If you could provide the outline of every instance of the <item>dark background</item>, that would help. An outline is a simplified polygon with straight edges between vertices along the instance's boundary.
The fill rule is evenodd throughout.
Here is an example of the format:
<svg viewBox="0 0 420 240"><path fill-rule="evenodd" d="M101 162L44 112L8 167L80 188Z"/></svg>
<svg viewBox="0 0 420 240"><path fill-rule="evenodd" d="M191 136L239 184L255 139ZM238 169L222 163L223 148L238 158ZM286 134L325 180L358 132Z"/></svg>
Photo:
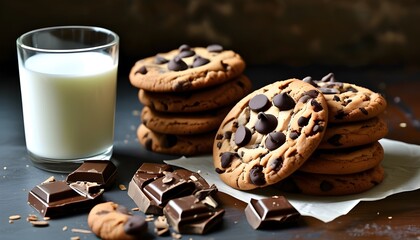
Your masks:
<svg viewBox="0 0 420 240"><path fill-rule="evenodd" d="M184 43L194 46L205 46L210 43L218 43L241 54L247 64L245 73L253 82L255 89L272 82L293 77L302 78L308 75L319 78L333 71L338 81L355 83L381 93L387 98L388 106L383 116L389 127L387 138L420 145L420 104L418 99L420 71L420 33L418 25L420 21L420 3L408 0L402 1L392 0L320 1L300 0L290 1L268 0L227 1L215 0L180 0L75 0L71 1L29 0L0 0L0 219L0 239L68 239L72 236L78 235L83 239L97 239L92 234L71 234L70 228L87 228L85 214L78 215L51 221L48 228L35 228L25 221L27 214L36 212L26 204L27 191L52 175L62 181L66 175L46 172L33 167L26 156L16 54L16 39L23 33L38 28L62 25L93 25L107 28L117 33L121 39L116 116L114 162L120 167L117 182L126 185L141 162L156 162L179 157L147 152L137 141L135 131L140 122L141 105L137 99L137 90L129 84L128 72L136 60L174 49ZM331 239L357 237L364 239L416 239L420 234L419 218L418 191L410 193L396 195L381 201L361 204L349 214L329 224L325 224L312 218L305 218L299 223L288 228L271 231L255 231L249 228L241 211L229 206L222 230L202 237L184 235L183 239L271 239ZM106 195L108 200L116 201L130 208L135 205L126 194L116 187ZM20 213L22 219L10 224L7 216ZM68 226L69 230L62 232L62 226ZM392 221L385 217L394 216Z"/></svg>

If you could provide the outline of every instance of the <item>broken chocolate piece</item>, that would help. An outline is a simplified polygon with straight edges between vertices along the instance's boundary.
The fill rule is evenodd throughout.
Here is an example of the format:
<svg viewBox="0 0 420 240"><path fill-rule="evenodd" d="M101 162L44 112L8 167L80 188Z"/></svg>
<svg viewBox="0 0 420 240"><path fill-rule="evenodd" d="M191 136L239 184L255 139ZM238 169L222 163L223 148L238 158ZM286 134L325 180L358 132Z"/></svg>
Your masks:
<svg viewBox="0 0 420 240"><path fill-rule="evenodd" d="M109 160L89 160L80 165L81 166L67 176L66 181L67 183L80 182L96 182L104 188L109 188L114 183L117 173L117 169L115 165Z"/></svg>
<svg viewBox="0 0 420 240"><path fill-rule="evenodd" d="M193 195L187 196L171 200L168 203L165 207L163 211L171 227L177 232L183 234L204 234L221 222L225 211L222 209L214 208L209 205L197 200Z"/></svg>
<svg viewBox="0 0 420 240"><path fill-rule="evenodd" d="M198 174L185 169L172 170L171 166L164 164L156 164L148 163L147 165L143 164L137 171L130 182L128 190L128 194L134 201L141 211L147 214L162 215L163 207L172 199L194 194L198 191L213 188Z"/></svg>
<svg viewBox="0 0 420 240"><path fill-rule="evenodd" d="M280 223L290 222L295 220L300 217L299 213L288 201L285 197L281 196L272 196L274 197L259 199L261 200L252 199L245 209L245 214L248 222L252 228L256 229L261 228L274 227L278 228Z"/></svg>
<svg viewBox="0 0 420 240"><path fill-rule="evenodd" d="M49 217L53 218L65 215L83 212L88 210L100 201L103 191L98 191L100 192L90 194L90 197L83 196L74 190L64 181L55 181L53 182L48 182L38 185L31 190L28 195L28 204L35 208L39 213L45 217Z"/></svg>

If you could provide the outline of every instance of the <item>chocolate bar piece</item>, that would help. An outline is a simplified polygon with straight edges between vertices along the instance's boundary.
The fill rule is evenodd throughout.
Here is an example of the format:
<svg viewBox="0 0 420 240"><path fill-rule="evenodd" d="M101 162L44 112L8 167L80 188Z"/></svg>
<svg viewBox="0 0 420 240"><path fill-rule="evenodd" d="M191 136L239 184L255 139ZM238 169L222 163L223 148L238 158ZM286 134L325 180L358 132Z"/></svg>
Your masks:
<svg viewBox="0 0 420 240"><path fill-rule="evenodd" d="M62 215L67 215L73 213L79 213L82 211L89 210L92 206L96 204L100 201L103 191L103 190L95 193L91 193L89 197L80 195L79 193L75 191L64 181L56 181L52 182L48 182L38 185L31 190L28 195L28 204L35 208L37 211L45 217L52 217L50 218L58 217Z"/></svg>
<svg viewBox="0 0 420 240"><path fill-rule="evenodd" d="M292 206L284 196L272 196L274 197L259 199L261 200L252 199L245 209L245 213L248 223L255 229L276 226L278 227L278 224L282 223L295 221L300 215L298 211Z"/></svg>
<svg viewBox="0 0 420 240"><path fill-rule="evenodd" d="M90 160L86 161L82 164L74 171L67 176L66 180L68 183L79 182L77 181L83 182L81 181L88 182L96 182L104 188L109 188L114 181L115 181L117 169L115 165L109 160Z"/></svg>
<svg viewBox="0 0 420 240"><path fill-rule="evenodd" d="M204 234L210 230L219 223L221 222L224 214L224 209L218 208L214 208L206 203L205 201L200 201L193 195L187 196L170 200L164 208L163 212L169 223L172 228L179 233L184 234ZM212 198L209 196L205 199Z"/></svg>
<svg viewBox="0 0 420 240"><path fill-rule="evenodd" d="M128 190L128 194L134 201L141 211L147 214L161 215L163 214L162 210L168 201L172 199L189 195L194 194L205 189L215 190L215 187L210 187L208 183L199 174L183 169L172 170L172 169L169 165L163 164L144 163L137 171L130 182Z"/></svg>

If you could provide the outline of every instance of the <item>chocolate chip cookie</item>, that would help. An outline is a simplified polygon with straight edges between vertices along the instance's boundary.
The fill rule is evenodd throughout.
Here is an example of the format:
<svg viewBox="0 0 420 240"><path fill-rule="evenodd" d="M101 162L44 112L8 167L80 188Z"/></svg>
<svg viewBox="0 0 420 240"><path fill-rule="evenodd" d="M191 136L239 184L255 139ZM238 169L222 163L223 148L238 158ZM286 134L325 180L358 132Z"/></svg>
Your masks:
<svg viewBox="0 0 420 240"><path fill-rule="evenodd" d="M222 123L216 135L213 148L213 157L215 169L223 181L233 188L246 190L271 185L287 177L299 168L313 152L321 141L325 131L328 119L328 109L325 99L318 89L309 84L297 79L282 80L265 86L249 94L236 104L228 114Z"/></svg>
<svg viewBox="0 0 420 240"><path fill-rule="evenodd" d="M307 173L299 171L296 172L281 182L275 185L275 187L287 192L302 193L302 194L326 196L337 196L361 193L366 191L376 186L382 182L385 176L383 167L380 165L376 166L363 172L348 174L323 174Z"/></svg>
<svg viewBox="0 0 420 240"><path fill-rule="evenodd" d="M142 123L148 128L153 131L160 133L180 135L191 134L197 134L204 133L217 130L230 108L225 108L208 111L201 113L170 113L158 112L146 106L142 110L141 115Z"/></svg>
<svg viewBox="0 0 420 240"><path fill-rule="evenodd" d="M149 129L142 123L137 130L137 136L140 142L147 150L155 152L160 153L175 155L183 155L188 156L202 154L207 154L212 152L213 141L214 139L215 131L210 132L201 134L181 135L167 134L155 132Z"/></svg>
<svg viewBox="0 0 420 240"><path fill-rule="evenodd" d="M219 84L241 75L245 67L245 63L239 54L231 50L224 50L222 46L218 45L211 45L206 48L200 47L191 47L184 44L177 49L140 60L132 67L129 76L130 81L133 86L149 91L156 92L178 92L194 90Z"/></svg>
<svg viewBox="0 0 420 240"><path fill-rule="evenodd" d="M385 110L387 104L385 98L378 93L373 92L369 89L353 84L336 81L333 73L329 73L320 80L314 80L310 77L303 78L303 81L311 84L319 89L323 93L328 104L329 112L329 123L359 121L369 119L377 116Z"/></svg>
<svg viewBox="0 0 420 240"><path fill-rule="evenodd" d="M123 206L113 202L104 202L106 203L101 203L92 208L88 216L88 224L94 234L103 239L115 240L120 239L140 239L143 234L147 232L147 223L145 220L145 218L139 215L133 215L129 213L128 209Z"/></svg>
<svg viewBox="0 0 420 240"><path fill-rule="evenodd" d="M384 159L384 150L379 142L373 142L375 143L350 148L331 150L323 150L317 149L311 156L299 169L299 171L324 174L348 174L360 172L367 170L376 166Z"/></svg>
<svg viewBox="0 0 420 240"><path fill-rule="evenodd" d="M177 92L170 93L150 92L140 88L138 96L141 103L155 110L163 112L200 112L214 109L233 104L248 94L252 89L252 84L248 77L241 75L238 77L218 85L194 91L177 93Z"/></svg>
<svg viewBox="0 0 420 240"><path fill-rule="evenodd" d="M362 145L375 142L386 136L388 129L386 123L383 119L378 117L376 117L363 121L355 122L351 122L336 124L329 124L324 136L318 148L321 149L330 149L345 148Z"/></svg>

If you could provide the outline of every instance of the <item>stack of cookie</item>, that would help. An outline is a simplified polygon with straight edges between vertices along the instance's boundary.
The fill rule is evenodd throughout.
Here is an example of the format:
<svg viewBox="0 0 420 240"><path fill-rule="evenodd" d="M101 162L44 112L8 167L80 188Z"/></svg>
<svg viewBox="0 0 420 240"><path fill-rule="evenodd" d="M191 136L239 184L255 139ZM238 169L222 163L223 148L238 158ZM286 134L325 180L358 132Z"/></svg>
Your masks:
<svg viewBox="0 0 420 240"><path fill-rule="evenodd" d="M249 94L237 103L227 115L216 134L213 149L213 164L221 180L231 187L242 190L247 190L272 186L282 190L314 195L345 195L363 192L380 183L384 177L384 171L380 164L384 156L384 151L378 140L387 134L387 126L379 116L385 109L387 103L382 96L368 89L351 84L336 82L332 73L318 81L308 77L302 80L290 79L276 82L265 86Z"/></svg>
<svg viewBox="0 0 420 240"><path fill-rule="evenodd" d="M148 150L160 153L179 155L191 155L211 153L215 132L233 104L250 92L252 88L250 80L243 74L245 63L241 56L233 51L224 49L219 45L210 45L206 48L200 47L193 48L183 44L177 49L137 61L132 68L129 76L131 84L139 89L139 100L144 105L141 115L141 123L137 131L139 142Z"/></svg>
<svg viewBox="0 0 420 240"><path fill-rule="evenodd" d="M317 149L299 170L290 177L288 185L303 193L315 195L343 195L363 192L382 182L384 175L384 171L380 164L384 156L384 150L378 141L387 134L387 124L378 116L386 109L386 101L381 95L370 90L353 84L338 82L334 79L334 74L330 73L318 81L306 76L303 81L311 84L319 89L323 94L327 102L329 113L328 125L323 138Z"/></svg>

